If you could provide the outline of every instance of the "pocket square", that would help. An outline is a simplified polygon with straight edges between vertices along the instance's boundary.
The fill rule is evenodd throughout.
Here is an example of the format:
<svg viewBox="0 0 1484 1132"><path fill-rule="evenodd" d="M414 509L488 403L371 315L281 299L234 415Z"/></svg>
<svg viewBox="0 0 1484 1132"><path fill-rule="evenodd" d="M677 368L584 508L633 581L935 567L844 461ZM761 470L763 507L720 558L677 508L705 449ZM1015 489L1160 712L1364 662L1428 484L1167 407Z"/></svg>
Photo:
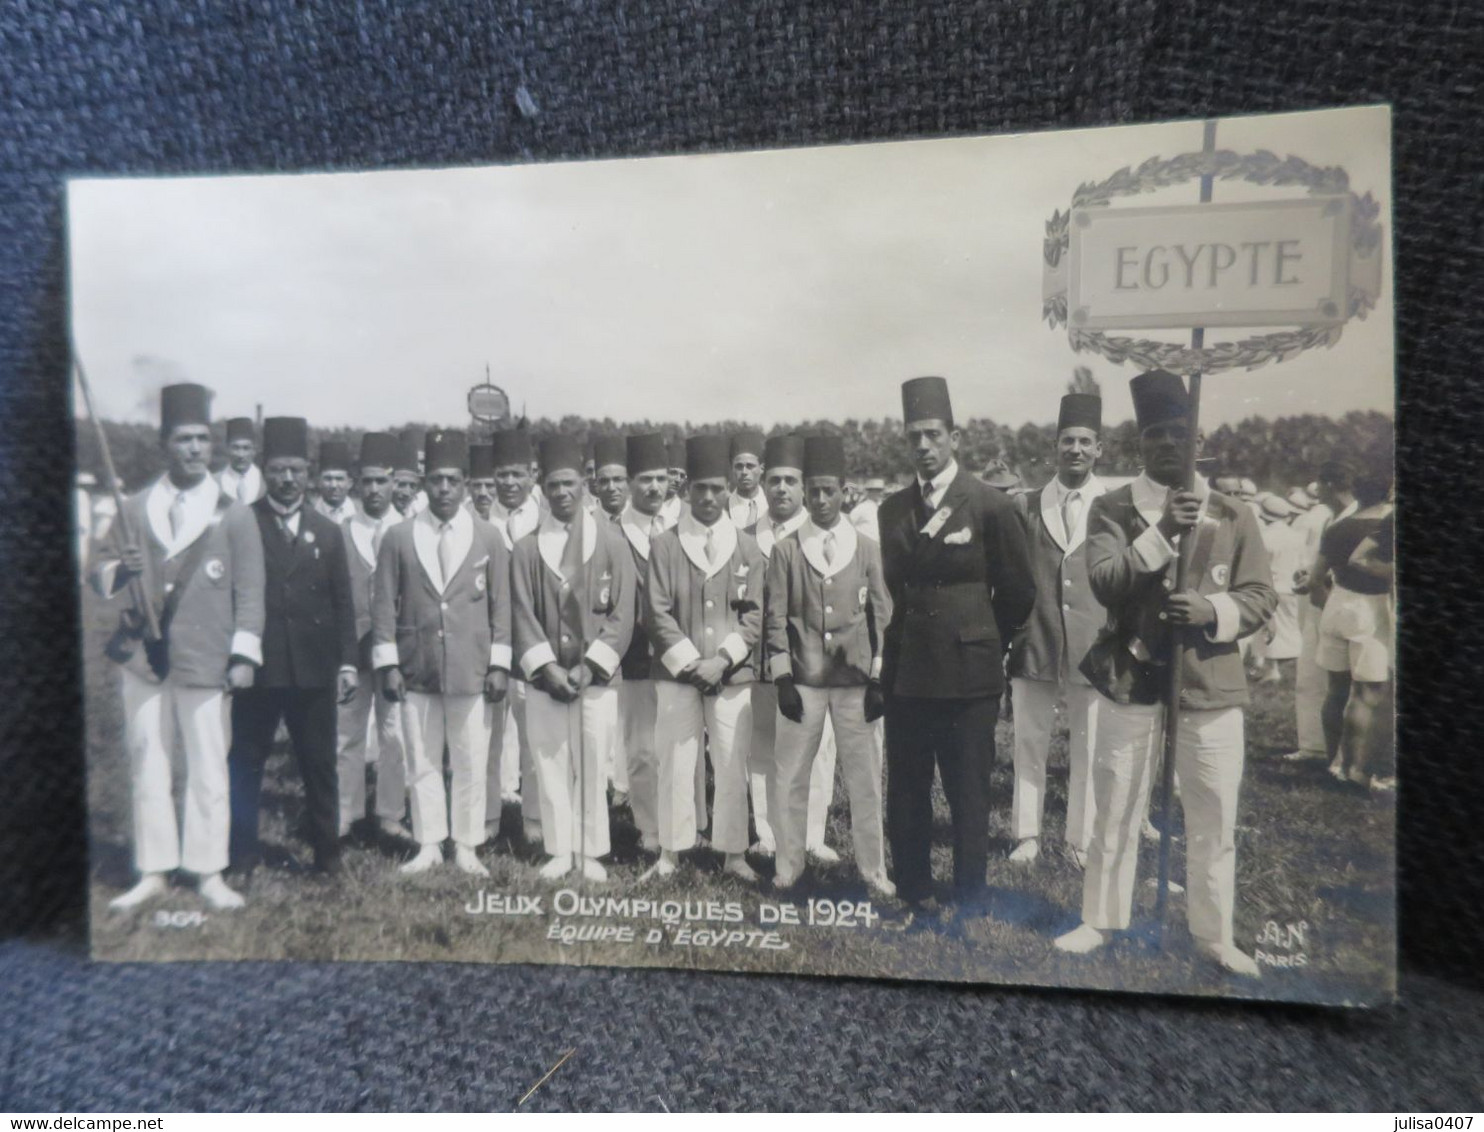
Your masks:
<svg viewBox="0 0 1484 1132"><path fill-rule="evenodd" d="M944 536L943 541L944 545L963 545L967 544L971 541L972 533L969 527L965 527Z"/></svg>

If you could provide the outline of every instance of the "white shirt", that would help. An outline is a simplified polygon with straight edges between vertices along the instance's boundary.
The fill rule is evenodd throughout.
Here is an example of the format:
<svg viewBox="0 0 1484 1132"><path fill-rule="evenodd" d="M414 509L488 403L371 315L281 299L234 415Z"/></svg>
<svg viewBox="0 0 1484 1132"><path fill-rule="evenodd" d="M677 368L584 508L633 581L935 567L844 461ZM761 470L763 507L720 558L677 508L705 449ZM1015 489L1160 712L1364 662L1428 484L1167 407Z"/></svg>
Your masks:
<svg viewBox="0 0 1484 1132"><path fill-rule="evenodd" d="M286 509L275 500L268 498L269 505L278 517L280 525L288 530L293 537L297 538L301 526L302 502L291 510Z"/></svg>
<svg viewBox="0 0 1484 1132"><path fill-rule="evenodd" d="M374 569L381 541L386 531L404 519L393 507L389 506L379 519L372 519L361 506L357 506L353 515L346 523L354 546L367 565Z"/></svg>
<svg viewBox="0 0 1484 1132"><path fill-rule="evenodd" d="M316 499L314 506L317 511L339 525L353 516L356 510L356 501L348 496L338 507L329 507L322 498Z"/></svg>
<svg viewBox="0 0 1484 1132"><path fill-rule="evenodd" d="M811 567L822 576L828 578L837 574L853 561L857 547L858 533L851 523L838 520L832 528L819 528L806 514L806 521L800 528L799 539L804 557ZM827 535L833 535L833 552L831 562L825 562L824 548Z"/></svg>
<svg viewBox="0 0 1484 1132"><path fill-rule="evenodd" d="M955 458L951 460L943 470L930 480L925 480L918 476L918 483L931 510L936 511L941 505L946 491L958 474L959 469Z"/></svg>
<svg viewBox="0 0 1484 1132"><path fill-rule="evenodd" d="M261 472L256 464L251 464L246 472L239 474L229 465L219 473L219 483L225 492L241 502L249 505L262 498L265 492L265 487Z"/></svg>
<svg viewBox="0 0 1484 1132"><path fill-rule="evenodd" d="M1079 545L1085 540L1087 519L1093 499L1104 493L1105 488L1095 475L1090 475L1080 487L1070 488L1063 484L1059 477L1053 477L1043 498L1042 509L1043 519L1054 533L1061 530L1063 549L1069 550ZM1067 499L1074 494L1078 497L1073 505L1073 529L1067 532L1063 527L1063 517L1066 512Z"/></svg>
<svg viewBox="0 0 1484 1132"><path fill-rule="evenodd" d="M651 540L655 535L673 527L678 519L678 509L674 509L671 514L667 515L669 508L662 506L656 516L649 516L634 508L631 501L618 518L624 534L641 558L647 561L649 557Z"/></svg>
<svg viewBox="0 0 1484 1132"><path fill-rule="evenodd" d="M466 510L459 508L446 524L437 518L430 509L420 513L414 520L414 548L418 558L434 588L441 594L447 589L450 579L444 578L439 559L438 548L444 527L450 528L452 561L461 566L473 546L473 519Z"/></svg>
<svg viewBox="0 0 1484 1132"><path fill-rule="evenodd" d="M167 560L174 557L192 544L205 530L213 515L221 490L216 480L207 475L195 484L183 489L177 488L167 475L163 475L151 488L146 501L146 514L152 531L159 542L165 547ZM185 510L179 531L172 536L169 513L178 496Z"/></svg>
<svg viewBox="0 0 1484 1132"><path fill-rule="evenodd" d="M500 530L505 539L508 549L513 549L514 543L536 529L540 522L544 513L535 492L530 492L522 504L513 510L505 508L497 499L492 502L489 521Z"/></svg>
<svg viewBox="0 0 1484 1132"><path fill-rule="evenodd" d="M802 527L809 519L807 510L801 507L793 516L781 523L775 522L770 515L765 513L757 522L756 531L756 540L765 558L770 558L776 543Z"/></svg>
<svg viewBox="0 0 1484 1132"><path fill-rule="evenodd" d="M760 521L767 511L767 504L763 493L760 489L752 497L746 497L736 492L729 493L728 513L731 520L738 529L744 529Z"/></svg>

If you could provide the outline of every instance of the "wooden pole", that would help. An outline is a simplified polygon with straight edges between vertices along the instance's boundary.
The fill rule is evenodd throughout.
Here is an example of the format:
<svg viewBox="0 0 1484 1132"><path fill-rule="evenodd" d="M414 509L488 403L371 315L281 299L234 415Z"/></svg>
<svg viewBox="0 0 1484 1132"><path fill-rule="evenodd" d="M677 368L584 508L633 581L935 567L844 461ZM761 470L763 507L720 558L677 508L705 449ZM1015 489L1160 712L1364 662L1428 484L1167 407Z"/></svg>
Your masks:
<svg viewBox="0 0 1484 1132"><path fill-rule="evenodd" d="M1175 757L1179 733L1179 708L1182 690L1182 666L1188 628L1171 627L1172 648L1164 706L1163 757L1159 811L1161 827L1155 916L1157 940L1162 947L1168 904L1172 827L1171 816L1175 769ZM1188 432L1181 487L1190 491L1195 483L1202 376L1198 371L1190 374ZM1198 528L1193 528L1181 536L1178 552L1174 593L1184 593L1189 584L1190 564ZM1209 154L1215 152L1216 120L1209 120L1204 123L1202 152ZM1213 178L1208 172L1200 179L1200 204L1211 203ZM1204 327L1192 328L1191 345L1194 350L1204 348Z"/></svg>

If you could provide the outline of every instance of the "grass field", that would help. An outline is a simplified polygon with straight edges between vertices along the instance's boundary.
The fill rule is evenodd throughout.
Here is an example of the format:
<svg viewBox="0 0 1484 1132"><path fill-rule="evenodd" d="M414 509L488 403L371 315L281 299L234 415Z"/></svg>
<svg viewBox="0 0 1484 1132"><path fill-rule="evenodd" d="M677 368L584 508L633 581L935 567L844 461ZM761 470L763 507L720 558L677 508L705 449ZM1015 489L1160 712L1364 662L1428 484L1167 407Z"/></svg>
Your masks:
<svg viewBox="0 0 1484 1132"><path fill-rule="evenodd" d="M780 901L720 874L720 856L702 848L670 881L639 883L648 865L624 810L615 811L608 883L542 882L535 873L542 858L520 844L518 813L507 806L503 828L516 834L480 851L493 876L480 881L448 868L405 879L395 869L412 847L378 840L346 848L344 877L330 882L280 869L260 868L246 890L249 907L234 913L211 913L188 886L133 914L111 913L106 902L131 882L127 769L116 671L102 656L108 615L84 596L93 955L106 960L258 959L424 960L632 965L997 982L1339 1003L1378 1003L1395 995L1394 806L1332 781L1321 763L1288 764L1279 757L1294 745L1291 683L1258 686L1247 718L1248 758L1238 825L1237 943L1271 957L1259 981L1230 978L1192 952L1181 895L1172 896L1163 947L1155 947L1151 920L1156 847L1145 846L1133 932L1090 958L1055 953L1050 941L1079 920L1082 875L1059 848L1066 789L1064 730L1053 748L1042 856L1030 869L1009 865L1010 723L1000 723L989 877L993 900L987 916L917 919L906 931L900 908L875 906L870 926L759 925L760 906ZM676 903L704 917L706 901L740 905L742 923L690 922L691 940L651 915L562 916L564 926L634 930L633 942L547 939L560 889L594 897ZM843 789L838 784L827 839L844 860L826 869L815 864L790 900L807 922L809 899L856 903L868 899L852 865ZM307 862L309 848L295 836L303 797L286 752L271 761L264 791L264 840ZM470 913L481 892L541 898L541 916ZM947 806L937 796L934 872L945 883L951 871ZM1172 877L1183 879L1183 837L1175 837ZM696 933L718 930L746 936L716 945ZM782 950L757 947L763 932L773 932ZM771 860L753 861L762 875L771 875Z"/></svg>

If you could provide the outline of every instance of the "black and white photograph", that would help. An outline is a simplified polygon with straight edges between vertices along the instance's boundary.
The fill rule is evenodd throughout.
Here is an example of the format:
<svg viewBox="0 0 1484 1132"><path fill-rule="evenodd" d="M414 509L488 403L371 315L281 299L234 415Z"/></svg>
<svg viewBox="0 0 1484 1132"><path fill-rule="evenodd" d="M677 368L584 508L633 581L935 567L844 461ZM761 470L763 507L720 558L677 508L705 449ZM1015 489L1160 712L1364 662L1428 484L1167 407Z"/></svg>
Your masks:
<svg viewBox="0 0 1484 1132"><path fill-rule="evenodd" d="M1390 108L1352 108L1039 133L541 164L262 175L72 179L66 187L78 579L86 717L91 955L98 960L405 960L629 966L1045 986L1363 1006L1391 1003L1396 988L1396 707L1393 446L1395 398Z"/></svg>

